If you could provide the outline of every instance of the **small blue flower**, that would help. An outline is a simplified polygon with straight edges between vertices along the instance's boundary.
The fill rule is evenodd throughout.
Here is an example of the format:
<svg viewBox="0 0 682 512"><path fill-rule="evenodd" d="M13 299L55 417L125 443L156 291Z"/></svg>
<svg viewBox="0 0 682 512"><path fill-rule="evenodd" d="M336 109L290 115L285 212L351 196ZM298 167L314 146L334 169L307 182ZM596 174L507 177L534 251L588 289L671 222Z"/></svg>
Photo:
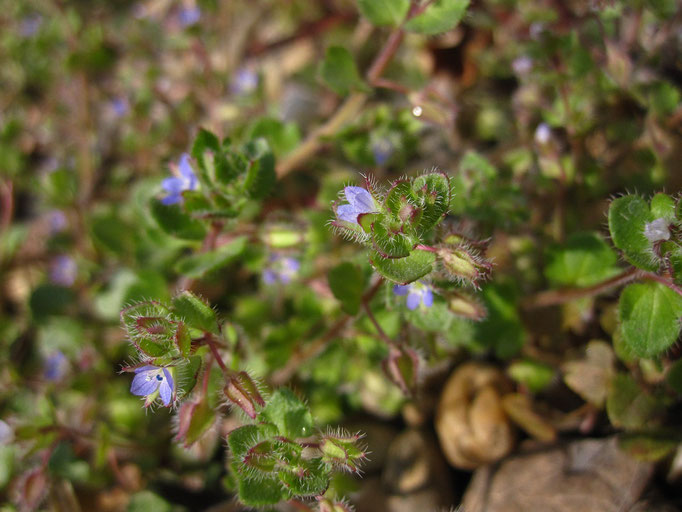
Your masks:
<svg viewBox="0 0 682 512"><path fill-rule="evenodd" d="M257 88L259 81L258 75L252 70L246 67L243 67L238 70L232 80L230 86L231 92L236 95L245 95L251 93Z"/></svg>
<svg viewBox="0 0 682 512"><path fill-rule="evenodd" d="M338 207L336 211L338 219L344 221L358 224L358 215L366 213L373 213L377 211L375 202L371 194L366 190L360 187L354 186L346 186L344 190L345 197L349 204L345 204Z"/></svg>
<svg viewBox="0 0 682 512"><path fill-rule="evenodd" d="M433 293L431 287L425 284L419 282L415 282L407 285L394 285L393 291L395 295L402 296L408 295L406 303L408 309L415 310L421 304L428 308L433 305Z"/></svg>
<svg viewBox="0 0 682 512"><path fill-rule="evenodd" d="M394 146L388 138L384 137L376 140L371 144L371 150L374 157L375 163L380 166L384 165L390 158L393 154L394 150Z"/></svg>
<svg viewBox="0 0 682 512"><path fill-rule="evenodd" d="M48 213L48 221L50 234L54 235L62 231L66 228L67 224L67 220L66 216L63 211L59 210L53 210Z"/></svg>
<svg viewBox="0 0 682 512"><path fill-rule="evenodd" d="M65 376L68 369L68 361L65 355L60 351L56 351L47 357L44 364L44 375L47 380L55 382L60 380Z"/></svg>
<svg viewBox="0 0 682 512"><path fill-rule="evenodd" d="M200 20L201 16L201 12L199 8L195 6L185 7L180 10L178 16L181 27L187 27L196 24Z"/></svg>
<svg viewBox="0 0 682 512"><path fill-rule="evenodd" d="M182 202L182 192L186 190L196 190L198 186L198 181L189 161L190 155L184 152L181 157L180 162L178 167L180 176L163 179L162 188L169 194L160 201L166 205L176 204Z"/></svg>
<svg viewBox="0 0 682 512"><path fill-rule="evenodd" d="M20 33L23 37L28 38L34 36L39 30L43 23L43 17L39 14L33 14L22 19L20 25Z"/></svg>
<svg viewBox="0 0 682 512"><path fill-rule="evenodd" d="M159 395L165 406L170 406L173 400L174 388L174 382L170 369L147 365L134 370L135 375L130 388L131 393L137 396L146 396L145 407L149 406Z"/></svg>
<svg viewBox="0 0 682 512"><path fill-rule="evenodd" d="M129 103L125 97L120 97L112 100L110 104L112 110L116 117L122 117L128 113L129 109Z"/></svg>
<svg viewBox="0 0 682 512"><path fill-rule="evenodd" d="M73 285L77 276L77 266L73 258L67 255L60 255L52 262L49 276L52 283L67 287L68 287Z"/></svg>
<svg viewBox="0 0 682 512"><path fill-rule="evenodd" d="M300 263L296 258L286 257L280 255L274 254L270 258L268 267L263 272L263 279L266 285L272 285L278 282L285 284L290 283L296 276L300 268Z"/></svg>

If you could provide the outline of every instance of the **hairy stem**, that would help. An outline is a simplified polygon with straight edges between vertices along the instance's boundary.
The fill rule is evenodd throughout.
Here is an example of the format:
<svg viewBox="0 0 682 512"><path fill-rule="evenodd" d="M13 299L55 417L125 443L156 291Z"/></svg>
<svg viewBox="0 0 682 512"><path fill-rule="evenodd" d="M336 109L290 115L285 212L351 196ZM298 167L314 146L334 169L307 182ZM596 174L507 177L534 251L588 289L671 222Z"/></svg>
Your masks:
<svg viewBox="0 0 682 512"><path fill-rule="evenodd" d="M682 297L682 287L676 285L671 278L642 270L635 267L634 266L613 277L591 286L583 288L568 288L556 290L548 290L529 297L523 301L522 306L524 309L529 310L563 304L569 302L583 298L601 294L634 281L643 280L653 281L662 284L672 290Z"/></svg>
<svg viewBox="0 0 682 512"><path fill-rule="evenodd" d="M218 365L225 374L231 373L224 362L218 350L214 337L209 332L205 337L206 344L208 345L211 352L214 358Z"/></svg>

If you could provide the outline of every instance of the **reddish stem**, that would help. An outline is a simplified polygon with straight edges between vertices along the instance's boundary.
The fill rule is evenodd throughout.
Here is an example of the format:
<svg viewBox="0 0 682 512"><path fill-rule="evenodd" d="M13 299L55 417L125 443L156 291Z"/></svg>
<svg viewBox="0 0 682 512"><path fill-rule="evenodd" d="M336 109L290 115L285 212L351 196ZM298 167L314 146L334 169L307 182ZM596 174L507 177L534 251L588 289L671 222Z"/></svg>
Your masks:
<svg viewBox="0 0 682 512"><path fill-rule="evenodd" d="M212 334L207 334L205 338L206 344L208 345L215 360L221 369L225 374L230 373L230 371L227 367L219 353L214 339Z"/></svg>

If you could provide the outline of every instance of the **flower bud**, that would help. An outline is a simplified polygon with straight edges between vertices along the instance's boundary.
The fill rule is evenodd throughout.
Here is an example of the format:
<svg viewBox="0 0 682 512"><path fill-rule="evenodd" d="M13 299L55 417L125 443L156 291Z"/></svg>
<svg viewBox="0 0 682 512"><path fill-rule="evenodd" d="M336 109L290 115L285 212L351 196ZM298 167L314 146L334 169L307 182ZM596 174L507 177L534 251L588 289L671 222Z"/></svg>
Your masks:
<svg viewBox="0 0 682 512"><path fill-rule="evenodd" d="M468 294L462 293L453 293L448 300L448 308L453 314L476 321L481 320L486 317L487 313L485 309L478 301Z"/></svg>
<svg viewBox="0 0 682 512"><path fill-rule="evenodd" d="M319 505L318 512L351 512L354 510L347 503L343 502L333 501L326 498L319 498L318 507Z"/></svg>
<svg viewBox="0 0 682 512"><path fill-rule="evenodd" d="M250 418L255 419L257 415L257 406L264 407L265 403L260 393L256 384L246 372L242 371L232 374L227 380L227 383L223 390L225 395L230 402L240 407Z"/></svg>
<svg viewBox="0 0 682 512"><path fill-rule="evenodd" d="M366 454L363 448L357 445L361 435L325 434L322 438L319 444L319 448L322 453L322 458L324 462L334 467L350 471L356 473L360 471L359 467L366 458Z"/></svg>
<svg viewBox="0 0 682 512"><path fill-rule="evenodd" d="M482 258L470 250L462 246L456 247L440 248L437 253L448 273L457 278L468 281L476 287L479 280L483 280L488 278L492 269L491 263Z"/></svg>

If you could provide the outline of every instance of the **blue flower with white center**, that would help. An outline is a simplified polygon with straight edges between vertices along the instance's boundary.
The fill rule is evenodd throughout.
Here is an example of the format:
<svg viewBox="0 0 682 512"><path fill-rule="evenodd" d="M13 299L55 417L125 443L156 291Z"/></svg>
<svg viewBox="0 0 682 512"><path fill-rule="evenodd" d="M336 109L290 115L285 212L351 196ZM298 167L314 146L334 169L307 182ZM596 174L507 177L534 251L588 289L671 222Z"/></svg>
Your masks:
<svg viewBox="0 0 682 512"><path fill-rule="evenodd" d="M425 284L419 282L415 282L407 285L394 285L393 291L395 295L402 296L408 295L406 303L408 309L415 310L421 303L425 307L430 308L433 304L433 293L431 287Z"/></svg>
<svg viewBox="0 0 682 512"><path fill-rule="evenodd" d="M368 213L374 213L378 211L373 197L368 191L360 187L354 186L348 186L344 188L344 195L349 204L340 205L336 211L337 216L339 220L352 223L358 223L358 215Z"/></svg>
<svg viewBox="0 0 682 512"><path fill-rule="evenodd" d="M134 370L135 376L132 382L130 390L133 395L146 397L145 404L147 408L156 398L160 396L164 405L168 407L172 403L174 392L174 382L171 371L167 368L158 367L150 365L147 365Z"/></svg>
<svg viewBox="0 0 682 512"><path fill-rule="evenodd" d="M266 285L272 285L278 282L285 284L290 283L297 275L300 268L300 263L296 258L288 257L284 257L280 255L274 254L270 258L268 267L263 272L263 279Z"/></svg>
<svg viewBox="0 0 682 512"><path fill-rule="evenodd" d="M164 179L162 183L162 188L169 194L160 201L166 205L176 204L182 202L182 193L186 190L196 190L198 186L198 181L189 161L190 157L186 152L181 157L178 167L180 176L173 177Z"/></svg>

